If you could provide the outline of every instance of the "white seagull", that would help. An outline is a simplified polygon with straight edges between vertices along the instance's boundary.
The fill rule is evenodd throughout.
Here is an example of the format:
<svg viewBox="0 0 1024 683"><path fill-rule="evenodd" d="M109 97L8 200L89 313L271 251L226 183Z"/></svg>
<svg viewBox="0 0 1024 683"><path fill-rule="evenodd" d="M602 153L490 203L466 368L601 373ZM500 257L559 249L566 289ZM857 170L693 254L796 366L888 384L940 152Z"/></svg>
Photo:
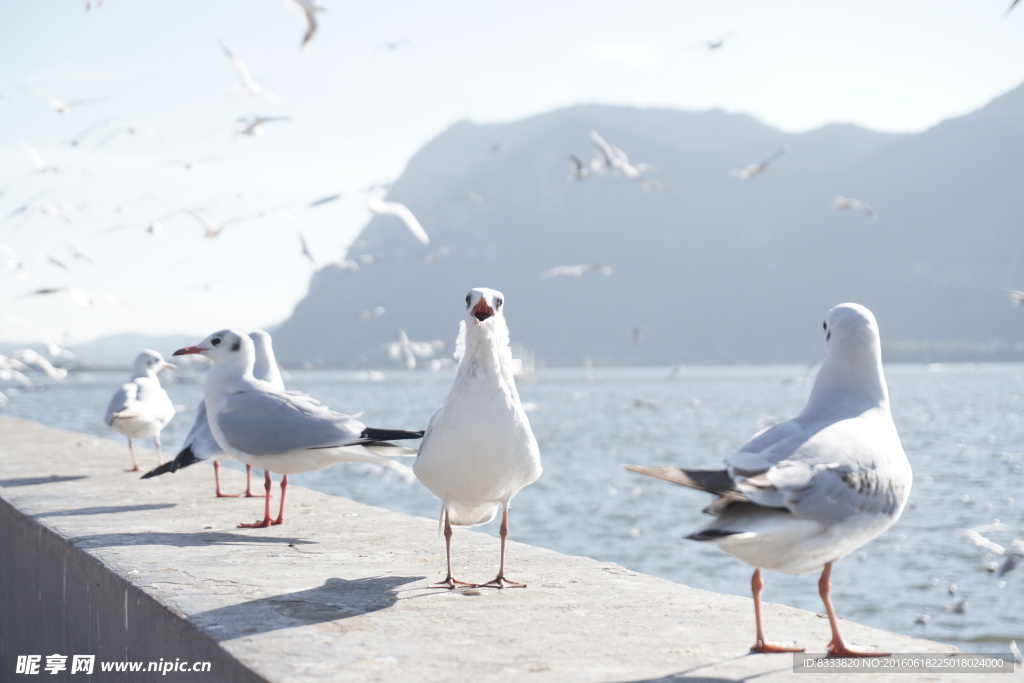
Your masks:
<svg viewBox="0 0 1024 683"><path fill-rule="evenodd" d="M391 201L385 201L372 197L367 197L366 202L367 207L374 215L392 215L401 219L409 230L418 241L425 245L429 244L430 239L426 232L411 210L403 204Z"/></svg>
<svg viewBox="0 0 1024 683"><path fill-rule="evenodd" d="M183 468L212 457L215 479L215 497L238 497L238 494L227 494L222 491L219 476L220 465L216 458L225 455L212 433L207 415L205 399L198 404L195 422L183 443L182 448L173 460L146 473L141 479L146 479ZM284 391L284 383L273 351L271 335L263 330L255 330L248 335L253 342L255 355L253 375L256 379L266 382L277 390ZM243 495L247 497L257 497L262 494L252 493L251 476L252 465L246 463L246 489Z"/></svg>
<svg viewBox="0 0 1024 683"><path fill-rule="evenodd" d="M1016 307L1024 306L1024 291L1003 289L1002 292L1011 302Z"/></svg>
<svg viewBox="0 0 1024 683"><path fill-rule="evenodd" d="M473 585L454 579L451 569L451 526L476 526L490 522L501 508L501 554L498 574L493 580L481 585L502 588L506 585L521 587L526 585L505 579L505 549L508 532L508 510L511 499L521 489L537 480L542 471L538 446L515 386L508 328L504 317L502 293L492 289L476 288L467 293L465 314L461 324L455 353L459 363L454 384L442 407L430 420L413 469L420 482L441 499L440 521L446 541L447 575L441 586L453 589L460 585Z"/></svg>
<svg viewBox="0 0 1024 683"><path fill-rule="evenodd" d="M788 652L801 650L765 642L760 618L761 569L797 574L822 570L818 589L831 625L832 639L827 649L833 656L880 656L884 653L853 651L842 639L830 596L832 564L890 528L902 513L911 489L912 473L891 416L888 392L882 369L880 337L874 315L864 306L846 303L830 309L824 322L826 353L805 408L797 417L759 432L727 461L726 470L686 470L675 467L632 467L628 469L715 494L717 498L704 510L715 519L686 538L715 543L724 551L755 567L752 583L756 629L755 652Z"/></svg>
<svg viewBox="0 0 1024 683"><path fill-rule="evenodd" d="M300 8L303 12L306 25L306 28L301 45L301 49L305 50L316 32L318 27L316 16L317 12L324 11L324 7L316 5L312 0L291 0L292 3Z"/></svg>
<svg viewBox="0 0 1024 683"><path fill-rule="evenodd" d="M862 212L865 216L871 220L876 220L876 216L874 211L871 206L862 200L846 197L842 195L836 195L832 201L835 208L841 210L856 210Z"/></svg>
<svg viewBox="0 0 1024 683"><path fill-rule="evenodd" d="M280 98L264 88L254 80L243 62L231 52L229 48L221 41L222 48L227 56L231 61L239 77L240 82L237 88L242 94L260 96L275 104L281 104Z"/></svg>
<svg viewBox="0 0 1024 683"><path fill-rule="evenodd" d="M278 116L254 116L250 118L239 118L236 122L236 131L238 134L245 135L252 137L261 137L264 131L263 125L267 123L281 121L291 121L290 117Z"/></svg>
<svg viewBox="0 0 1024 683"><path fill-rule="evenodd" d="M595 272L601 275L608 276L613 273L612 267L599 264L584 263L586 264L556 266L546 271L541 274L541 279L547 279L560 276L567 276L579 279L587 272Z"/></svg>
<svg viewBox="0 0 1024 683"><path fill-rule="evenodd" d="M160 384L157 373L164 369L174 369L174 365L165 361L159 352L146 349L138 355L134 363L131 381L122 385L112 398L106 411L105 422L116 431L127 437L133 467L126 471L141 471L135 457L132 440L153 436L157 451L159 464L163 461L159 434L175 415L175 410L172 402Z"/></svg>
<svg viewBox="0 0 1024 683"><path fill-rule="evenodd" d="M737 178L743 180L748 180L766 171L769 166L784 155L788 150L788 145L783 145L766 159L758 163L751 164L742 169L732 171L732 175Z"/></svg>
<svg viewBox="0 0 1024 683"><path fill-rule="evenodd" d="M970 542L995 554L1006 558L1004 562L998 571L997 576L1001 577L1018 566L1024 559L1024 534L1018 534L1012 542L1009 549L989 539L972 529L964 529L960 531Z"/></svg>
<svg viewBox="0 0 1024 683"><path fill-rule="evenodd" d="M239 524L240 528L264 527L282 523L288 474L322 469L340 462L367 462L386 466L390 462L385 455L407 455L415 451L392 444L388 440L421 438L421 431L371 429L350 416L329 410L309 398L287 394L270 383L254 378L255 348L252 339L238 331L227 329L210 335L197 345L179 349L173 355L201 354L214 362L205 380L204 397L210 429L219 447L227 454L242 462L265 470L265 518L252 524ZM270 518L270 472L282 473L280 513L275 521Z"/></svg>

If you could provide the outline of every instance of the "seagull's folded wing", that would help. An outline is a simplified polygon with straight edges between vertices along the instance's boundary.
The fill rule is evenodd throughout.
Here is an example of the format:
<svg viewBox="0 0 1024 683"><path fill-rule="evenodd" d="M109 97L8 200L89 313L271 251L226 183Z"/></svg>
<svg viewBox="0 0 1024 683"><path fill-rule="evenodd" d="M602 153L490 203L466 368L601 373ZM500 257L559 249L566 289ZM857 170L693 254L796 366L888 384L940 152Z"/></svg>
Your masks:
<svg viewBox="0 0 1024 683"><path fill-rule="evenodd" d="M108 406L105 416L105 423L111 426L118 413L128 408L130 403L135 403L138 392L138 386L132 381L121 386L112 398Z"/></svg>
<svg viewBox="0 0 1024 683"><path fill-rule="evenodd" d="M217 423L230 447L251 455L278 455L303 449L357 445L364 440L361 435L365 427L362 423L346 415L331 411L298 397L280 393L250 391L229 395L217 417Z"/></svg>
<svg viewBox="0 0 1024 683"><path fill-rule="evenodd" d="M197 409L196 419L183 444L182 450L190 449L193 457L197 461L223 454L223 450L217 442L211 431L206 410L205 401L201 401Z"/></svg>

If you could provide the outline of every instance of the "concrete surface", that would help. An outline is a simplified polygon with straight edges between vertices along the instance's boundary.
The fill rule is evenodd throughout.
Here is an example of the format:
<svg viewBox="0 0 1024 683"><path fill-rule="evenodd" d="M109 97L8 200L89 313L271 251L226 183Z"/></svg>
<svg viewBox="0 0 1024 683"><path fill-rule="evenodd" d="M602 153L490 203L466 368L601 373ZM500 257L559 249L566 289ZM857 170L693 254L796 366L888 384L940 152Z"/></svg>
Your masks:
<svg viewBox="0 0 1024 683"><path fill-rule="evenodd" d="M260 499L214 499L209 466L200 466L149 480L124 472L124 444L0 417L0 681L34 679L11 676L17 654L94 654L101 659L213 661L212 673L94 677L68 676L66 680L301 681L624 681L688 680L829 681L835 673L792 673L793 655L751 655L752 612L750 599L712 593L626 570L620 566L515 543L508 547L509 577L530 584L526 589L446 591L430 587L444 576L444 545L435 520L407 516L290 486L286 524L266 529L235 529L236 522L256 519ZM764 616L769 637L820 652L828 641L828 621L813 613L767 603ZM457 528L454 538L458 578L486 581L496 573L498 540L482 533ZM845 622L843 635L854 645L904 653L953 653L953 647ZM866 674L854 680L978 681L979 674ZM141 453L139 462L152 463L152 453Z"/></svg>

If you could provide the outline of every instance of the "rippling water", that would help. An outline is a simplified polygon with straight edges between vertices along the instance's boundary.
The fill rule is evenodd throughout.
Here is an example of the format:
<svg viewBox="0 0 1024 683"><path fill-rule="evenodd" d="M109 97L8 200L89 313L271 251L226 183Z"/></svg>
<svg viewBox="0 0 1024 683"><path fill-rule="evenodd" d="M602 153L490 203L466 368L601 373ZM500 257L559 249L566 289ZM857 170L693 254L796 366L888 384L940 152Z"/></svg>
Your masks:
<svg viewBox="0 0 1024 683"><path fill-rule="evenodd" d="M750 366L742 367L547 369L519 387L541 447L544 475L515 498L510 517L512 539L568 553L593 557L699 588L747 596L751 569L709 545L681 540L702 521L700 511L710 496L621 470L620 464L674 464L698 468L716 467L753 433L771 421L787 419L800 410L810 389L803 367ZM1007 652L1009 640L1024 641L1024 566L999 580L984 567L994 559L959 536L955 530L1003 521L1009 526L989 536L1005 546L1022 529L1024 419L1024 365L886 366L895 420L915 474L910 504L896 527L838 564L833 576L834 600L841 616L873 626L947 642L972 652ZM286 379L290 388L307 392L339 411L362 412L368 425L420 429L443 401L452 381L451 373L388 372L381 381L367 381L356 371L298 371ZM101 420L110 396L128 374L99 372L77 375L44 391L14 395L6 413L121 441ZM411 514L436 518L440 503L419 483L381 477L359 465L343 465L291 478L300 485ZM821 612L814 575L795 576L766 572L765 599ZM174 402L189 407L163 433L167 450L173 453L190 427L202 391L199 383L178 382L167 386ZM127 449L111 448L111 467L127 465ZM943 609L968 594L967 612L955 613ZM926 608L932 620L926 628L913 623ZM822 650L828 637L823 626L821 643L802 644ZM951 580L960 588L954 598L947 591ZM497 521L482 529L496 535Z"/></svg>

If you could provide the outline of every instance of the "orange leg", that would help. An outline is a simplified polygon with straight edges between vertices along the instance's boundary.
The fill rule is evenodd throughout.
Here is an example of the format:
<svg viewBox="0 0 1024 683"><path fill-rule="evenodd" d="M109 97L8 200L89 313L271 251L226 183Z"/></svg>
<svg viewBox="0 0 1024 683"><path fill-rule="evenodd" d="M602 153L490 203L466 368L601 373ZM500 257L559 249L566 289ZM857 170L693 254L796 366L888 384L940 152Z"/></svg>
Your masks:
<svg viewBox="0 0 1024 683"><path fill-rule="evenodd" d="M861 651L851 649L844 643L838 628L838 620L830 597L832 562L826 564L819 580L819 594L824 604L831 628L832 638L827 648L830 655L837 657L887 657L890 653Z"/></svg>
<svg viewBox="0 0 1024 683"><path fill-rule="evenodd" d="M252 479L251 474L252 470L252 466L247 464L246 467L246 489L244 493L244 497L262 497L267 494L259 494L252 491Z"/></svg>
<svg viewBox="0 0 1024 683"><path fill-rule="evenodd" d="M238 497L237 494L227 494L222 491L219 475L220 466L219 461L215 460L214 461L213 465L216 485L215 496L219 498L226 497Z"/></svg>
<svg viewBox="0 0 1024 683"><path fill-rule="evenodd" d="M266 470L264 471L266 495L265 502L265 515L264 520L249 524L238 524L238 528L263 528L271 526L273 523L270 516L270 508L271 488L272 484L270 472Z"/></svg>
<svg viewBox="0 0 1024 683"><path fill-rule="evenodd" d="M504 575L505 561L506 541L508 533L508 514L507 507L503 507L503 512L501 524L499 531L500 535L501 549L499 571L495 579L480 585L482 587L494 587L498 588L511 587L521 587L525 588L526 584L513 581L506 579Z"/></svg>
<svg viewBox="0 0 1024 683"><path fill-rule="evenodd" d="M272 522L275 525L283 524L283 511L285 503L285 496L288 483L288 477L286 473L285 475L282 475L282 479L280 483L281 498L278 518ZM269 489L268 491L268 500L269 498Z"/></svg>
<svg viewBox="0 0 1024 683"><path fill-rule="evenodd" d="M444 517L444 533L446 545L446 554L447 576L445 580L431 587L441 587L451 589L455 589L460 585L471 587L475 587L475 584L473 584L454 579L452 575L451 564L451 550L450 550L452 534L453 534L448 515L447 510L443 510L442 513Z"/></svg>
<svg viewBox="0 0 1024 683"><path fill-rule="evenodd" d="M756 625L756 640L755 645L751 648L751 652L758 653L770 653L803 652L803 648L788 647L766 642L763 631L761 616L761 594L764 586L764 582L761 576L761 569L757 568L752 577L751 586L754 604L754 608Z"/></svg>
<svg viewBox="0 0 1024 683"><path fill-rule="evenodd" d="M135 472L142 471L138 464L134 453L133 442L129 436L128 441L129 449L131 457L133 467L124 471L131 472Z"/></svg>

